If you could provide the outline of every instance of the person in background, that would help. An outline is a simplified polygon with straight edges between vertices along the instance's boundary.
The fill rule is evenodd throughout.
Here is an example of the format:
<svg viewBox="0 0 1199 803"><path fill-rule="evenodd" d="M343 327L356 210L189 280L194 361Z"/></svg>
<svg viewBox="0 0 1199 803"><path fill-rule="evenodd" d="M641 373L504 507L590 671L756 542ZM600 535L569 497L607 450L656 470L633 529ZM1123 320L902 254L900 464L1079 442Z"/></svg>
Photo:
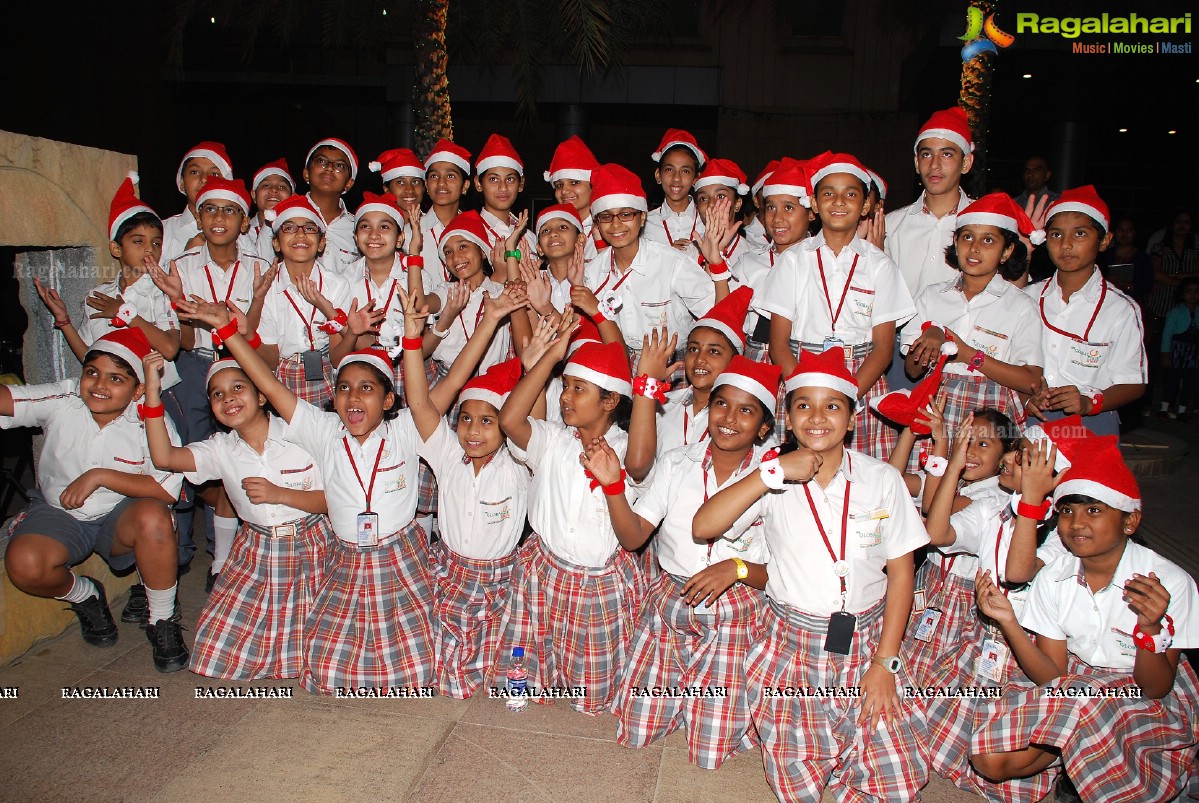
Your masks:
<svg viewBox="0 0 1199 803"><path fill-rule="evenodd" d="M1042 156L1034 155L1027 158L1023 166L1022 179L1023 192L1013 197L1015 202L1024 209L1030 200L1035 204L1048 197L1050 203L1057 200L1061 194L1050 189L1046 184L1052 176L1047 160Z"/></svg>

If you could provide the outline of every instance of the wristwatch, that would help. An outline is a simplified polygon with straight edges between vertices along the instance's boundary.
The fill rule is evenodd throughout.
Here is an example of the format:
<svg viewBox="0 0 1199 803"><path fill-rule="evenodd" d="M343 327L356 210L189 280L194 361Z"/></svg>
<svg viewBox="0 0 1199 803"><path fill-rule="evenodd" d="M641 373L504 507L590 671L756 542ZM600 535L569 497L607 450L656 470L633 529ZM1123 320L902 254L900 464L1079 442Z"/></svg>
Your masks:
<svg viewBox="0 0 1199 803"><path fill-rule="evenodd" d="M747 579L749 574L748 567L742 559L734 556L732 559L736 565L737 577L738 581L743 581Z"/></svg>
<svg viewBox="0 0 1199 803"><path fill-rule="evenodd" d="M899 656L885 658L881 657L875 658L871 663L881 666L891 673L897 675L901 667L901 661Z"/></svg>
<svg viewBox="0 0 1199 803"><path fill-rule="evenodd" d="M980 371L986 356L985 352L978 349L968 362L967 367L967 371L972 372Z"/></svg>

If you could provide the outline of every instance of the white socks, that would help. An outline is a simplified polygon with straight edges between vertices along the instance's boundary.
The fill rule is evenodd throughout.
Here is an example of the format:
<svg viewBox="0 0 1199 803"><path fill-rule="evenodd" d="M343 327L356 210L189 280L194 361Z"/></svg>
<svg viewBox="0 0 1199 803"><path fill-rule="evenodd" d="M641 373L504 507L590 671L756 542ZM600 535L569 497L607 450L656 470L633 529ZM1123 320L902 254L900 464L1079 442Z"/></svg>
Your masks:
<svg viewBox="0 0 1199 803"><path fill-rule="evenodd" d="M166 590L157 590L146 587L146 593L148 602L149 620L150 624L154 624L161 620L168 620L174 615L177 583Z"/></svg>
<svg viewBox="0 0 1199 803"><path fill-rule="evenodd" d="M74 582L69 592L66 595L56 598L71 603L80 603L93 596L98 596L98 591L94 583L88 578L72 574Z"/></svg>
<svg viewBox="0 0 1199 803"><path fill-rule="evenodd" d="M219 574L230 553L233 542L237 532L239 522L236 517L221 517L213 515L214 555L210 570L210 574Z"/></svg>

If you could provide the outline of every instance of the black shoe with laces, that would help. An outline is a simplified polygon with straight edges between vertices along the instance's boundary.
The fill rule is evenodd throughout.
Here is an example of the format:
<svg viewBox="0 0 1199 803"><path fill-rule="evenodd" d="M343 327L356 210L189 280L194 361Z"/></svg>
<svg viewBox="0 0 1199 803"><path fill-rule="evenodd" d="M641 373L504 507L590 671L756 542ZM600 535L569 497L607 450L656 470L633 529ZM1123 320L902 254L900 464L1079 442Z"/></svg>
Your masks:
<svg viewBox="0 0 1199 803"><path fill-rule="evenodd" d="M145 585L139 583L132 586L129 591L129 596L121 615L121 621L127 623L134 623L144 627L148 618L148 602Z"/></svg>
<svg viewBox="0 0 1199 803"><path fill-rule="evenodd" d="M163 673L175 672L187 668L189 661L189 652L182 636L182 628L179 622L173 619L159 620L152 625L148 624L145 629L146 635L152 646L153 659L156 670Z"/></svg>
<svg viewBox="0 0 1199 803"><path fill-rule="evenodd" d="M70 603L70 608L79 618L82 636L86 643L99 647L108 647L117 644L118 630L109 609L104 588L100 582L90 577L83 577L92 582L98 593L79 603Z"/></svg>

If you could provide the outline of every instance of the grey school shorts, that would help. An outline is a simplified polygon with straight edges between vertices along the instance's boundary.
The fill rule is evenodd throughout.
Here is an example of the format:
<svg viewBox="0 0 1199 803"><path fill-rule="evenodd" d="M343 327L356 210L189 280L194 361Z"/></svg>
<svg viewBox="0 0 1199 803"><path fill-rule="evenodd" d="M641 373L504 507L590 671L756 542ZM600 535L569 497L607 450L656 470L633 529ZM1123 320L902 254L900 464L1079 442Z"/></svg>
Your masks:
<svg viewBox="0 0 1199 803"><path fill-rule="evenodd" d="M101 556L114 571L122 571L132 567L136 561L134 552L113 556L111 552L117 523L127 508L141 499L135 498L125 498L103 517L90 521L82 521L45 501L39 491L34 490L30 492L30 504L17 515L9 528L10 539L28 533L46 536L62 544L68 551L67 566L74 566L83 562L93 553Z"/></svg>

